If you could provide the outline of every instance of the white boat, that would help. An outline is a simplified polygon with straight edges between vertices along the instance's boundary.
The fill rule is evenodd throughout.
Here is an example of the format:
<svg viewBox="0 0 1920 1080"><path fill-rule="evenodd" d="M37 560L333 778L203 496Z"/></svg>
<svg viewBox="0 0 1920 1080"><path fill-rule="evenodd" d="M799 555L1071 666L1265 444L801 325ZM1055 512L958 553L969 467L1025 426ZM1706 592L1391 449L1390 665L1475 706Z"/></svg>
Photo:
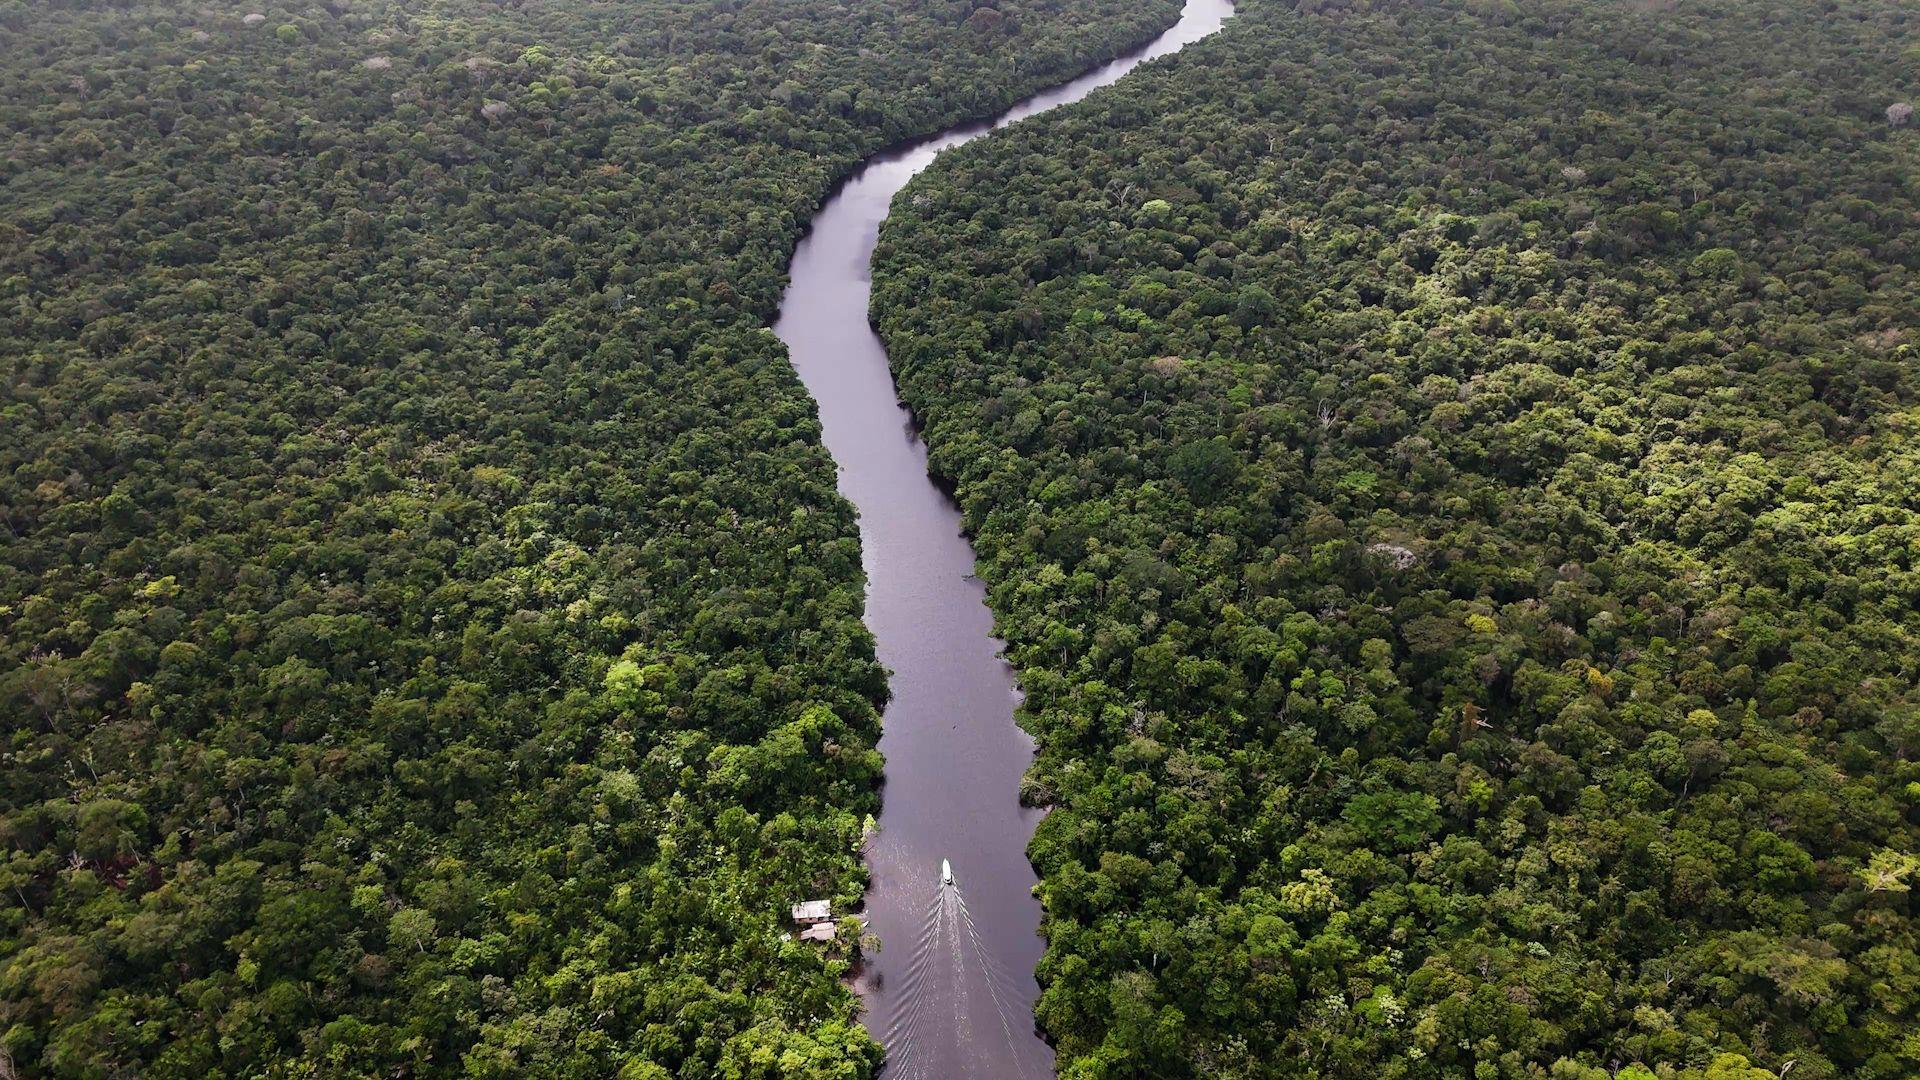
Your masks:
<svg viewBox="0 0 1920 1080"><path fill-rule="evenodd" d="M943 859L942 866L942 885L949 885L953 884L953 876L949 860Z"/></svg>

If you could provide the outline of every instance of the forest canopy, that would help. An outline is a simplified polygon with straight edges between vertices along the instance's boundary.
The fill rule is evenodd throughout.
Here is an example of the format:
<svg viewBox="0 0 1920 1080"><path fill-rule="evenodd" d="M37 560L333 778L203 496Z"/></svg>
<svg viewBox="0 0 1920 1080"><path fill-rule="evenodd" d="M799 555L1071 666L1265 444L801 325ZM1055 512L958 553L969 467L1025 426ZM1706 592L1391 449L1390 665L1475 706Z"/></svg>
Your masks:
<svg viewBox="0 0 1920 1080"><path fill-rule="evenodd" d="M72 1077L867 1077L880 1058L841 982L856 934L831 953L784 940L786 905L799 897L859 898L861 825L877 804L876 708L885 684L863 625L858 535L807 399L768 329L794 240L835 179L884 144L988 111L1147 37L1174 17L1171 0L543 2L330 0L233 7L161 0L0 0L0 710L0 1074Z"/></svg>
<svg viewBox="0 0 1920 1080"><path fill-rule="evenodd" d="M1068 1077L1883 1078L1920 1076L1920 691L1920 380L1915 363L1920 224L1920 9L1898 0L1247 1L1223 32L1084 101L947 154L903 192L882 235L873 305L905 398L924 421L933 468L956 486L1041 749L1027 795L1054 808L1031 845L1047 913L1040 1018Z"/></svg>

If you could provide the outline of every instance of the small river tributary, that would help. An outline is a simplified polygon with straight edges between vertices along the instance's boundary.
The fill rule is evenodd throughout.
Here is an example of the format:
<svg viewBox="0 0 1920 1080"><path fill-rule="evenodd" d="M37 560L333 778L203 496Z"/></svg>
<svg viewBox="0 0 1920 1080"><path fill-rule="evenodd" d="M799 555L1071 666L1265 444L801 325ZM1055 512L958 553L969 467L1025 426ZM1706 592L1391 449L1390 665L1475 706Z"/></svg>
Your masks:
<svg viewBox="0 0 1920 1080"><path fill-rule="evenodd" d="M886 759L882 811L868 857L872 881L865 901L870 930L884 947L869 958L862 981L869 1029L888 1049L887 1077L1043 1077L1052 1073L1052 1051L1034 1030L1035 968L1042 952L1034 872L1024 853L1040 812L1019 805L1019 781L1032 760L1033 742L1013 721L1020 694L996 637L958 509L928 475L926 450L896 394L884 348L869 324L870 260L892 199L939 152L1048 109L1079 100L1139 65L1212 34L1233 13L1229 0L1188 0L1178 22L1144 47L1024 100L994 120L957 127L869 159L824 205L797 249L775 330L819 408L825 444L839 466L839 490L858 508L867 584L866 617L892 689L879 747Z"/></svg>

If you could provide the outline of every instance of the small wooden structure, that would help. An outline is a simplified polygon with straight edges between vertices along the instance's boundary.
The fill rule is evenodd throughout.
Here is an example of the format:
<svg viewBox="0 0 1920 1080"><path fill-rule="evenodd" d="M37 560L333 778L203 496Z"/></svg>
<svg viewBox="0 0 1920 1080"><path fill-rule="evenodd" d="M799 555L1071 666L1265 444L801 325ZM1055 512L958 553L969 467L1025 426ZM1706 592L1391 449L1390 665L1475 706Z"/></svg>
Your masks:
<svg viewBox="0 0 1920 1080"><path fill-rule="evenodd" d="M831 922L830 900L822 899L802 902L792 905L791 912L793 920L798 924L809 927L819 924Z"/></svg>
<svg viewBox="0 0 1920 1080"><path fill-rule="evenodd" d="M837 925L830 921L823 921L807 926L799 935L800 941L833 942L837 937Z"/></svg>

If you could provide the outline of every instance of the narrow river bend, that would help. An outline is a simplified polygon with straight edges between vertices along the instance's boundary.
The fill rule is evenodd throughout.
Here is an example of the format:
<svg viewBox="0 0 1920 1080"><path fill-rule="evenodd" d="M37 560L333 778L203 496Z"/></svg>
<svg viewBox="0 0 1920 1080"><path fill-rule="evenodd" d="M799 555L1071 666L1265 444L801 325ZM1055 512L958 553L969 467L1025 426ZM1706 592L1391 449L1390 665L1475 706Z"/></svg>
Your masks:
<svg viewBox="0 0 1920 1080"><path fill-rule="evenodd" d="M866 619L892 678L880 747L887 764L879 831L869 850L868 926L884 946L866 965L867 1026L888 1050L887 1077L1043 1077L1052 1073L1052 1052L1034 1030L1040 911L1025 850L1040 813L1020 807L1017 786L1033 755L1032 741L1012 720L1020 694L1002 656L957 507L928 477L926 451L893 388L887 357L869 322L870 260L892 199L940 151L1109 85L1141 62L1173 52L1214 32L1233 12L1229 0L1188 0L1178 22L1143 48L1025 100L994 120L960 127L870 159L825 203L796 252L775 332L787 343L797 372L819 406L825 444L839 466L839 488L859 511L867 592ZM951 865L952 882L942 882L942 861Z"/></svg>

